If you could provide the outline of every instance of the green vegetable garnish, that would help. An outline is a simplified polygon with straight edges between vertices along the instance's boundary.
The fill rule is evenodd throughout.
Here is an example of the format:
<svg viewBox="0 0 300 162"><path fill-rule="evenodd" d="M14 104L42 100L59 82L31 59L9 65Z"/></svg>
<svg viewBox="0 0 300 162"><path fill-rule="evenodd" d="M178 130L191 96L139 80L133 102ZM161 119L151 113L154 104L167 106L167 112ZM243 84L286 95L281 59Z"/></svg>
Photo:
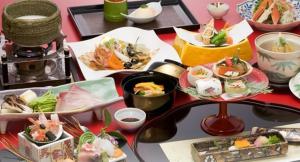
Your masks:
<svg viewBox="0 0 300 162"><path fill-rule="evenodd" d="M279 37L279 42L280 46L285 46L287 43L285 38L281 37Z"/></svg>
<svg viewBox="0 0 300 162"><path fill-rule="evenodd" d="M140 91L136 94L143 96L146 94L144 91Z"/></svg>
<svg viewBox="0 0 300 162"><path fill-rule="evenodd" d="M55 109L56 104L57 100L56 102L56 97L51 91L47 91L46 93L30 102L28 105L30 107L36 112L38 111L43 112L53 112Z"/></svg>
<svg viewBox="0 0 300 162"><path fill-rule="evenodd" d="M107 48L112 49L113 49L115 41L116 40L112 38L108 40L109 41L104 42L104 44Z"/></svg>
<svg viewBox="0 0 300 162"><path fill-rule="evenodd" d="M226 32L223 30L218 33L219 34L214 35L210 42L212 44L216 44L214 45L219 46L226 42Z"/></svg>
<svg viewBox="0 0 300 162"><path fill-rule="evenodd" d="M275 135L271 135L273 136L269 136L268 139L268 144L275 144L280 142L280 139Z"/></svg>
<svg viewBox="0 0 300 162"><path fill-rule="evenodd" d="M31 137L30 133L31 131L30 127L26 127L24 133L25 131L25 134L29 136L30 137Z"/></svg>
<svg viewBox="0 0 300 162"><path fill-rule="evenodd" d="M94 134L89 131L88 131L84 133L80 136L78 146L78 148L81 148L83 144L87 143L91 143L94 142L94 141L96 137Z"/></svg>
<svg viewBox="0 0 300 162"><path fill-rule="evenodd" d="M141 8L148 8L148 5L146 4L144 4L139 7Z"/></svg>
<svg viewBox="0 0 300 162"><path fill-rule="evenodd" d="M238 56L233 56L232 61L234 65L239 63L240 60Z"/></svg>

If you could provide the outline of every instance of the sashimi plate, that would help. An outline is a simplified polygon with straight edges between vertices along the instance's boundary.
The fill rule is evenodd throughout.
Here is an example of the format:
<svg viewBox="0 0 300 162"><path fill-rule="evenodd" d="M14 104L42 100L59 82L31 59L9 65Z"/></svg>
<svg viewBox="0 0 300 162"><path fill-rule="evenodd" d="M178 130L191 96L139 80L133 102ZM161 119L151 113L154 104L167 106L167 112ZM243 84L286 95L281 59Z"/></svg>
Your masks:
<svg viewBox="0 0 300 162"><path fill-rule="evenodd" d="M260 23L253 21L252 22L252 17L254 8L259 1L260 0L246 0L245 2L238 4L237 5L236 9L240 16L248 21L250 25L251 25L260 30L265 31L286 31L299 26L300 24L300 1L298 0L287 0L294 8L294 12L296 19L294 22L283 24L275 24L277 25L272 24Z"/></svg>
<svg viewBox="0 0 300 162"><path fill-rule="evenodd" d="M0 103L3 103L4 99L3 99L5 95L16 94L14 95L19 95L26 91L30 89L35 92L38 97L50 90L55 96L58 96L60 92L64 92L69 89L72 85L76 85L82 89L88 92L92 95L98 98L103 102L85 107L83 107L76 109L60 111L49 112L45 112L44 115L49 115L55 113L59 115L71 115L89 111L94 111L100 121L102 115L101 113L103 108L108 106L123 99L119 96L117 91L115 85L114 79L110 77L105 77L96 80L84 81L76 82L64 85L53 87L50 86L46 87L39 87L20 89L1 91L0 94ZM3 112L4 109L0 109L0 126L2 135L6 130L7 122L11 121L15 121L32 117L37 117L41 112L25 113L21 113Z"/></svg>
<svg viewBox="0 0 300 162"><path fill-rule="evenodd" d="M95 51L97 45L101 43L102 40L108 37L116 39L133 44L136 42L139 44L143 44L148 49L151 51L155 51L155 53L149 62L139 71L148 69L152 63L164 61L166 59L175 60L173 61L181 62L181 61L175 49L170 45L166 43L159 39L159 38L153 30L145 30L133 27L123 27L111 31L100 36L88 40L77 42L67 44L73 50L73 54L77 61L85 79L90 80L99 78L107 76L117 72L126 71L132 71L131 69L111 70L95 70L86 65L79 57L88 53Z"/></svg>

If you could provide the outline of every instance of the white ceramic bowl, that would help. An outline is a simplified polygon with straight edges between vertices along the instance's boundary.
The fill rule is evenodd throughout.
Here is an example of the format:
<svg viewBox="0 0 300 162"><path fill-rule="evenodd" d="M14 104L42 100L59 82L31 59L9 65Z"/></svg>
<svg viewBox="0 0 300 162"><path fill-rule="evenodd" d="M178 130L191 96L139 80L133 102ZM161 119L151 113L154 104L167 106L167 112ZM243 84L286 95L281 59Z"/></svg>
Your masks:
<svg viewBox="0 0 300 162"><path fill-rule="evenodd" d="M196 85L196 81L200 79L209 78L211 78L213 76L213 72L212 71L208 69L203 66L194 66L196 67L192 67L188 68L188 73L187 77L188 81L191 85L195 87ZM206 75L199 76L197 75L193 75L194 72L199 70L202 70L206 72Z"/></svg>
<svg viewBox="0 0 300 162"><path fill-rule="evenodd" d="M226 15L229 10L229 5L225 3L219 2L215 2L217 3L212 3L208 4L207 8L208 10L208 11L213 18L218 19L222 19L223 16Z"/></svg>
<svg viewBox="0 0 300 162"><path fill-rule="evenodd" d="M119 110L115 112L114 117L117 122L117 123L120 127L121 128L128 131L133 131L140 127L145 121L146 117L146 113L142 110L137 108L125 108L123 109L119 109ZM138 119L138 121L130 122L123 121L121 120L126 118L134 118Z"/></svg>
<svg viewBox="0 0 300 162"><path fill-rule="evenodd" d="M257 60L259 68L266 73L270 81L277 83L288 83L291 77L295 76L299 72L300 66L300 35L292 33L285 32L281 32L281 35L289 42L294 45L295 52L285 53L275 52L271 51L272 45L278 38L278 32L269 32L258 36L255 40L255 44L257 51Z"/></svg>
<svg viewBox="0 0 300 162"><path fill-rule="evenodd" d="M135 13L137 10L134 11L128 15L121 13L121 15L122 15L128 19L129 20L135 23L142 24L142 23L146 23L150 22L154 20L161 14L162 10L161 1L157 2L152 2L145 4L149 7L152 8L155 12L155 14L153 16L149 17L137 17L136 18Z"/></svg>

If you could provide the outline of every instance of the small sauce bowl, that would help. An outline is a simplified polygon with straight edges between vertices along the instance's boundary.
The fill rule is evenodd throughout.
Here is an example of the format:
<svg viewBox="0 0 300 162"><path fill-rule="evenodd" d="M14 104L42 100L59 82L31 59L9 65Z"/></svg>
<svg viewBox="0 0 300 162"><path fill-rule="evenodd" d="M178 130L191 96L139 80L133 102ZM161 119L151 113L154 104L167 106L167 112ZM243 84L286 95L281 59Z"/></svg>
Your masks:
<svg viewBox="0 0 300 162"><path fill-rule="evenodd" d="M218 19L222 19L223 16L226 15L229 10L229 5L225 3L219 2L215 2L217 3L212 3L208 4L207 8L208 10L208 11L213 18Z"/></svg>
<svg viewBox="0 0 300 162"><path fill-rule="evenodd" d="M123 109L119 109L119 110L115 112L114 117L117 122L117 123L120 127L121 128L128 131L133 131L139 128L144 123L146 118L146 114L143 110L136 108L125 108Z"/></svg>

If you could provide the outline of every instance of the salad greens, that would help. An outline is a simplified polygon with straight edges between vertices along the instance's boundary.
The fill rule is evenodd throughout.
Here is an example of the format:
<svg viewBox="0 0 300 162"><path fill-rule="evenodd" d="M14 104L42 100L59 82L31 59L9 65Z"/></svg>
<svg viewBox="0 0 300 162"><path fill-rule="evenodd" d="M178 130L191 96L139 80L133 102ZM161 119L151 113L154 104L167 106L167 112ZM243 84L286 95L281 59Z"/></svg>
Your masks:
<svg viewBox="0 0 300 162"><path fill-rule="evenodd" d="M30 102L29 102L28 106L32 108L35 112L39 111L40 112L53 112L55 110L56 102L57 102L56 97L51 91L47 91L46 93L39 97L38 97Z"/></svg>
<svg viewBox="0 0 300 162"><path fill-rule="evenodd" d="M280 142L280 140L276 135L272 135L268 137L268 143L271 144L275 144Z"/></svg>

